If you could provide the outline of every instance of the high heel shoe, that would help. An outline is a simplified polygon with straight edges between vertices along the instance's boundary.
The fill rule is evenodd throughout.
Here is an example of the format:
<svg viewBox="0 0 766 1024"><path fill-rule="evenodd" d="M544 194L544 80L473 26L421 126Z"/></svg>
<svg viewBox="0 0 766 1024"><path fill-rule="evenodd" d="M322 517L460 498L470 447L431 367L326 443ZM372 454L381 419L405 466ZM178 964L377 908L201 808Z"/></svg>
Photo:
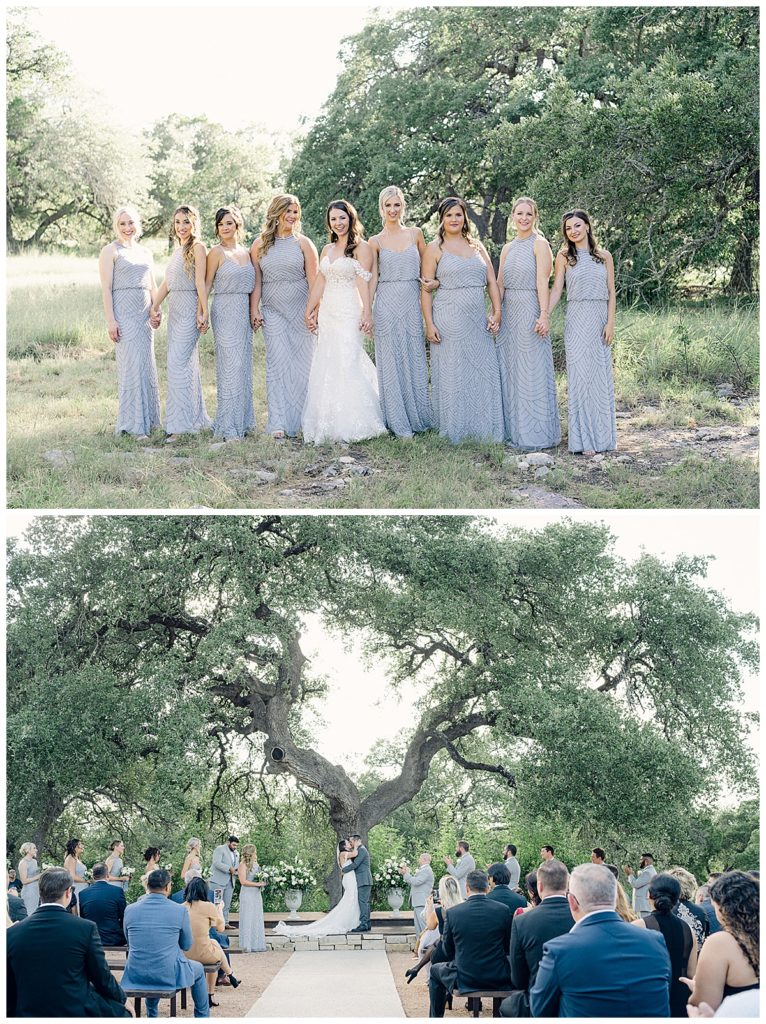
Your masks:
<svg viewBox="0 0 766 1024"><path fill-rule="evenodd" d="M233 988L237 988L241 984L241 980L237 979L233 974L229 974L229 982Z"/></svg>
<svg viewBox="0 0 766 1024"><path fill-rule="evenodd" d="M214 1001L213 996L209 994L209 1008L216 1008L220 1006L220 1004L219 1003Z"/></svg>
<svg viewBox="0 0 766 1024"><path fill-rule="evenodd" d="M410 984L415 977L417 977L418 973L419 973L418 969L410 968L405 972L405 976L407 979L407 984Z"/></svg>

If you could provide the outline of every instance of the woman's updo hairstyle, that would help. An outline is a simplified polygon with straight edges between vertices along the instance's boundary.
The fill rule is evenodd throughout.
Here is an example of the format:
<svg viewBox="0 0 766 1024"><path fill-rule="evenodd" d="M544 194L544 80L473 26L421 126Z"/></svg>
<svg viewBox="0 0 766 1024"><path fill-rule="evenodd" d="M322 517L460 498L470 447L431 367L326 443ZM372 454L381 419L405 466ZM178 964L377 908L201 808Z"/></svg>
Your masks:
<svg viewBox="0 0 766 1024"><path fill-rule="evenodd" d="M656 912L663 915L670 914L681 898L681 885L677 879L666 873L662 873L655 876L649 884L649 895L653 902Z"/></svg>

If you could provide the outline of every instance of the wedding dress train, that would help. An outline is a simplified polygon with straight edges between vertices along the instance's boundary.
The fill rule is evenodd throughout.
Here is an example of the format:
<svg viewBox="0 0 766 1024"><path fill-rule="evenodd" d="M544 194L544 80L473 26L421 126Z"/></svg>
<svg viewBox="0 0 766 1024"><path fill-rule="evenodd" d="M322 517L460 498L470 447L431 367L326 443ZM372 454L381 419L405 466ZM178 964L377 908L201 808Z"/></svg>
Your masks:
<svg viewBox="0 0 766 1024"><path fill-rule="evenodd" d="M274 929L274 933L294 938L313 938L333 934L341 934L351 931L359 925L360 921L356 876L353 870L342 875L343 894L340 902L321 919L306 925L292 926L280 921Z"/></svg>

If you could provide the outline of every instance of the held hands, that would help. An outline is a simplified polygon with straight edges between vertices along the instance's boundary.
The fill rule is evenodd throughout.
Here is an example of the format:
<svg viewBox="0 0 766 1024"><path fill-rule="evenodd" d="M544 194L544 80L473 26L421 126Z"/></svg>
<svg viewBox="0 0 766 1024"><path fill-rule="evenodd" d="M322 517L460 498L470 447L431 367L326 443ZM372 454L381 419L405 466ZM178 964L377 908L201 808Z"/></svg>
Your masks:
<svg viewBox="0 0 766 1024"><path fill-rule="evenodd" d="M542 313L535 323L534 327L534 331L542 337L546 337L550 333L549 324L549 318L547 313Z"/></svg>
<svg viewBox="0 0 766 1024"><path fill-rule="evenodd" d="M251 314L251 321L253 330L257 330L262 327L264 323L264 319L262 315L259 311L256 311Z"/></svg>
<svg viewBox="0 0 766 1024"><path fill-rule="evenodd" d="M426 279L421 277L419 280L424 291L431 293L437 290L441 283L436 279Z"/></svg>
<svg viewBox="0 0 766 1024"><path fill-rule="evenodd" d="M365 335L372 335L372 319L371 314L367 311L363 311L359 324L359 328Z"/></svg>
<svg viewBox="0 0 766 1024"><path fill-rule="evenodd" d="M312 309L307 309L304 315L304 321L307 328L312 334L316 334L317 332L318 310L316 306Z"/></svg>
<svg viewBox="0 0 766 1024"><path fill-rule="evenodd" d="M121 335L120 329L116 321L112 319L113 320L108 321L108 335L113 342L115 343L119 342Z"/></svg>
<svg viewBox="0 0 766 1024"><path fill-rule="evenodd" d="M206 311L198 309L196 319L197 328L202 334L206 333L209 327L208 316Z"/></svg>
<svg viewBox="0 0 766 1024"><path fill-rule="evenodd" d="M498 333L500 328L501 314L496 314L494 313L488 317L487 326L487 330L495 337Z"/></svg>
<svg viewBox="0 0 766 1024"><path fill-rule="evenodd" d="M161 312L158 308L152 307L150 310L150 326L155 330L159 328L161 321Z"/></svg>

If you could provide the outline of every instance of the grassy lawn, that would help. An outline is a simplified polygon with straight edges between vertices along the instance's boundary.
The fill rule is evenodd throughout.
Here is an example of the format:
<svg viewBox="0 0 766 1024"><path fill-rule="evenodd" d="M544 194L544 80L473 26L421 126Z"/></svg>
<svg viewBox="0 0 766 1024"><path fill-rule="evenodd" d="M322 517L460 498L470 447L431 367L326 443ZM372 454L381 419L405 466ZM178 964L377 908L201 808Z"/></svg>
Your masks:
<svg viewBox="0 0 766 1024"><path fill-rule="evenodd" d="M452 445L432 433L404 442L388 436L359 444L316 447L289 440L280 442L260 433L237 444L217 445L209 434L166 447L160 432L146 445L112 435L117 405L113 346L105 334L95 260L66 256L25 256L8 259L7 475L10 508L453 508L536 507L669 508L756 507L758 503L757 453L758 305L686 303L657 310L625 309L618 312L615 376L618 407L618 450L597 463L567 454L565 438L546 474L524 466L521 454L504 445ZM254 349L255 408L259 426L264 427L266 403L263 338L257 334ZM209 413L215 410L215 371L212 333L201 342L202 376ZM166 335L164 325L155 337L161 392L165 393ZM557 366L563 370L562 315L557 311L552 327ZM566 427L566 378L559 374L562 426ZM732 384L732 395L719 395L719 384Z"/></svg>

